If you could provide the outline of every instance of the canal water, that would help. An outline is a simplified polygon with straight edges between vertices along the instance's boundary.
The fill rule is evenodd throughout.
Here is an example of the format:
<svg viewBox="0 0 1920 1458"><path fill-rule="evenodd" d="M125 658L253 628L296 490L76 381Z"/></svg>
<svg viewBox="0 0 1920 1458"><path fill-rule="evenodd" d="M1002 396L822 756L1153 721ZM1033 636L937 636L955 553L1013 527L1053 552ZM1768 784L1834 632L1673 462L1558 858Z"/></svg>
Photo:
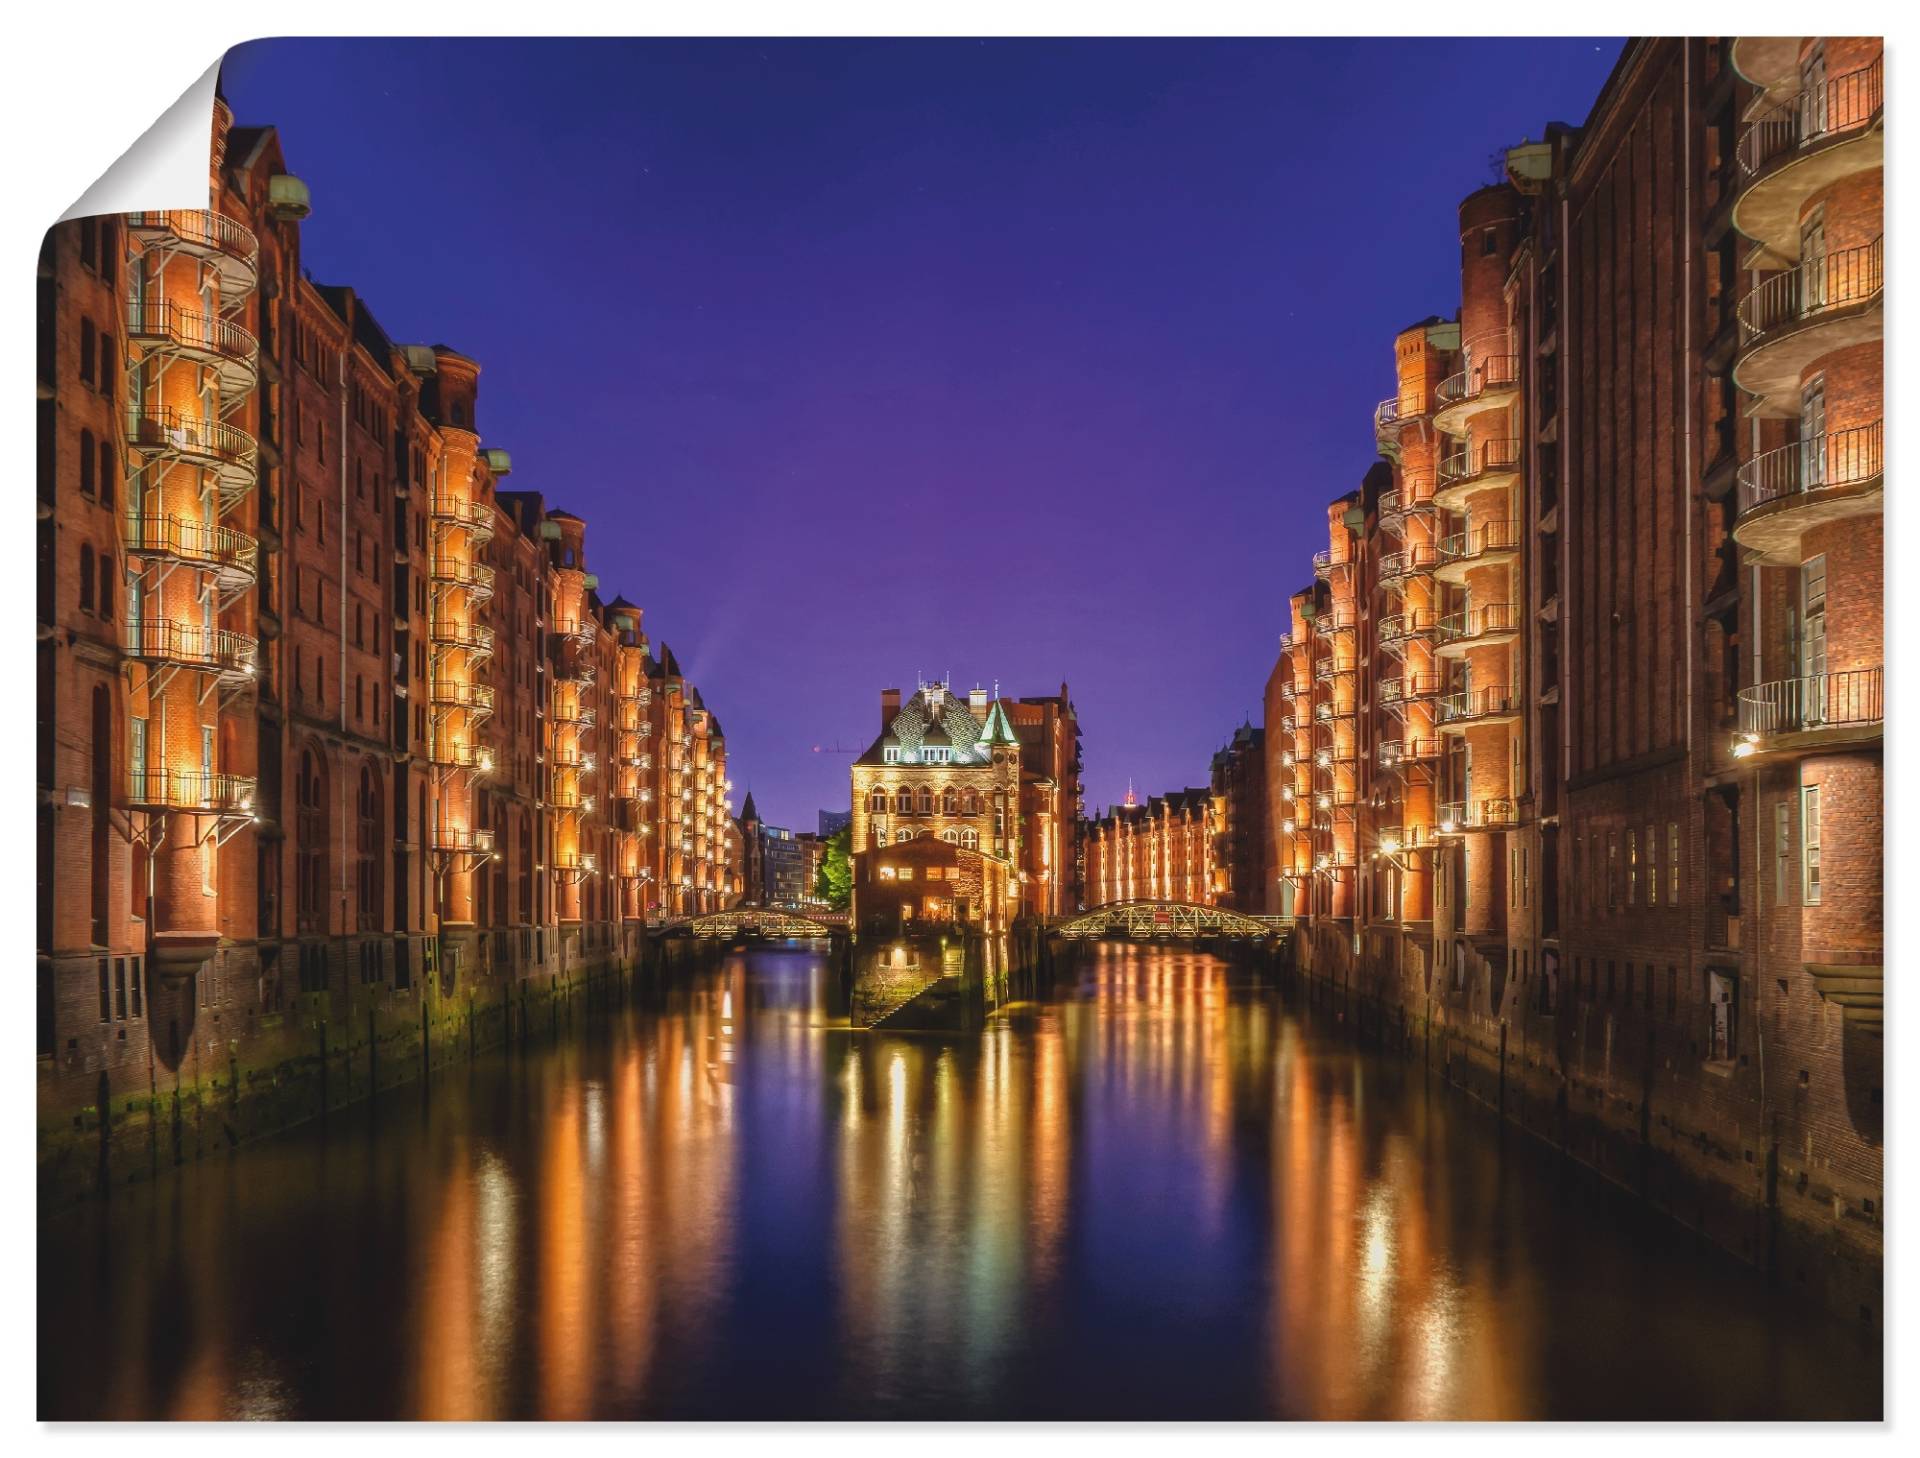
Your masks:
<svg viewBox="0 0 1920 1458"><path fill-rule="evenodd" d="M1041 1000L1004 1007L968 1036L859 1034L831 1025L825 961L799 949L738 955L666 996L664 1007L616 1011L555 1042L484 1058L310 1129L41 1223L39 1414L44 1418L614 1418L669 1417L1694 1418L1877 1417L1881 1349L1855 1328L1773 1300L1752 1275L1682 1231L1583 1180L1412 1065L1356 1048L1340 1029L1250 972L1199 953L1108 946Z"/></svg>

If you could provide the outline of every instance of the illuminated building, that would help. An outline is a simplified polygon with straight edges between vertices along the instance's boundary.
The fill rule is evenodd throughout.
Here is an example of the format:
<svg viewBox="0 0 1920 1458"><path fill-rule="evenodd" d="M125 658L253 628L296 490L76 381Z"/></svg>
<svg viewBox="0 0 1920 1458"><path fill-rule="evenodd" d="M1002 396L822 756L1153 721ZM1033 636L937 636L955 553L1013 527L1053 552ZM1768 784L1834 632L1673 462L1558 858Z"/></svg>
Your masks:
<svg viewBox="0 0 1920 1458"><path fill-rule="evenodd" d="M1214 756L1210 766L1214 843L1212 874L1215 904L1254 914L1266 911L1266 888L1271 878L1266 830L1267 784L1264 729L1244 723Z"/></svg>
<svg viewBox="0 0 1920 1458"><path fill-rule="evenodd" d="M1150 797L1144 805L1136 803L1130 790L1126 802L1092 818L1081 827L1088 907L1122 901L1158 900L1200 905L1216 905L1218 878L1215 856L1218 836L1214 794L1208 789L1191 788Z"/></svg>
<svg viewBox="0 0 1920 1458"><path fill-rule="evenodd" d="M1266 697L1273 910L1300 917L1295 949L1312 974L1426 1028L1504 1108L1747 1259L1777 1268L1837 1309L1878 1319L1882 1190L1882 85L1879 41L1801 37L1632 41L1582 128L1558 126L1506 152L1506 178L1460 204L1461 307L1403 330L1394 342L1395 392L1373 412L1383 463L1333 506L1313 585L1296 592Z"/></svg>
<svg viewBox="0 0 1920 1458"><path fill-rule="evenodd" d="M658 680L634 605L603 600L585 562L585 524L530 493L499 490L512 462L481 434L478 363L448 347L396 343L353 289L315 283L302 265L300 224L310 205L271 128L236 127L222 102L212 118L209 208L71 220L47 233L40 266L37 673L38 1043L42 1108L53 1122L109 1096L234 1077L307 1054L316 1023L419 1027L422 999L496 1000L514 979L590 973L634 952L663 834L648 698ZM738 894L726 819L724 739L702 707L675 725L695 738L688 894L675 902L711 910ZM675 703L699 703L674 670Z"/></svg>
<svg viewBox="0 0 1920 1458"><path fill-rule="evenodd" d="M648 735L655 743L653 796L660 809L654 824L650 879L657 888L650 911L659 918L702 914L730 906L742 896L741 874L744 860L732 814L725 741L719 722L705 705L698 689L686 679L672 650L663 645L659 657L644 664L648 680Z"/></svg>

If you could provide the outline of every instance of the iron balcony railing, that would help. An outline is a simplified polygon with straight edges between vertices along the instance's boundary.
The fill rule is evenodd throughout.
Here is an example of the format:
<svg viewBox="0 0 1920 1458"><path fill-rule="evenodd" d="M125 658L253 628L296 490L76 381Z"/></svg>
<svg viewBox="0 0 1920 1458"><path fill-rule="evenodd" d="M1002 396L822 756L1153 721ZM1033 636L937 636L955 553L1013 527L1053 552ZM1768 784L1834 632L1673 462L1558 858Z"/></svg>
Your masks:
<svg viewBox="0 0 1920 1458"><path fill-rule="evenodd" d="M1432 736L1414 736L1403 739L1383 739L1376 744L1376 760L1382 768L1391 769L1410 762L1422 762L1437 759L1441 751L1439 740Z"/></svg>
<svg viewBox="0 0 1920 1458"><path fill-rule="evenodd" d="M1490 553L1515 550L1519 543L1519 524L1510 520L1489 521L1443 539L1438 549L1440 559L1445 562L1468 561Z"/></svg>
<svg viewBox="0 0 1920 1458"><path fill-rule="evenodd" d="M174 810L208 814L252 816L256 800L256 782L255 778L215 772L136 767L129 774L129 803L133 808Z"/></svg>
<svg viewBox="0 0 1920 1458"><path fill-rule="evenodd" d="M431 634L435 643L443 647L460 649L479 656L491 655L495 645L495 632L491 627L472 623L436 623Z"/></svg>
<svg viewBox="0 0 1920 1458"><path fill-rule="evenodd" d="M134 404L127 411L127 437L130 444L145 451L167 451L251 470L257 462L257 442L248 432L215 419L194 415L169 407L151 407Z"/></svg>
<svg viewBox="0 0 1920 1458"><path fill-rule="evenodd" d="M491 830L441 826L434 829L431 838L431 848L442 853L465 855L470 854L490 854L495 841Z"/></svg>
<svg viewBox="0 0 1920 1458"><path fill-rule="evenodd" d="M127 303L127 326L130 337L143 340L157 340L201 356L216 356L251 369L257 360L258 344L252 332L224 317L197 309L186 308L170 298L132 300Z"/></svg>
<svg viewBox="0 0 1920 1458"><path fill-rule="evenodd" d="M250 636L166 618L144 618L128 627L128 655L137 659L175 664L208 672L253 676L257 669L257 641Z"/></svg>
<svg viewBox="0 0 1920 1458"><path fill-rule="evenodd" d="M433 704L491 714L495 700L495 691L490 685L461 680L437 679L431 683L430 697Z"/></svg>
<svg viewBox="0 0 1920 1458"><path fill-rule="evenodd" d="M1403 578L1431 571L1441 560L1439 549L1431 542L1414 542L1401 549L1382 554L1379 560L1378 575L1382 582L1394 582Z"/></svg>
<svg viewBox="0 0 1920 1458"><path fill-rule="evenodd" d="M1514 802L1508 797L1487 797L1478 800L1447 802L1438 807L1438 831L1443 834L1455 833L1462 829L1512 825L1515 819Z"/></svg>
<svg viewBox="0 0 1920 1458"><path fill-rule="evenodd" d="M485 773L491 772L494 766L494 757L491 748L484 745L468 743L455 745L451 750L449 762L457 766Z"/></svg>
<svg viewBox="0 0 1920 1458"><path fill-rule="evenodd" d="M1438 469L1438 479L1442 485L1451 485L1473 480L1481 476L1517 469L1520 457L1520 441L1502 438L1484 441L1449 452L1441 459Z"/></svg>
<svg viewBox="0 0 1920 1458"><path fill-rule="evenodd" d="M1796 677L1759 684L1740 690L1737 697L1737 720L1739 732L1751 742L1780 735L1878 723L1883 720L1883 670L1879 666Z"/></svg>
<svg viewBox="0 0 1920 1458"><path fill-rule="evenodd" d="M1310 626L1313 632L1323 634L1353 630L1357 623L1357 612L1351 604L1340 604L1321 609L1312 620Z"/></svg>
<svg viewBox="0 0 1920 1458"><path fill-rule="evenodd" d="M253 579L257 574L258 544L254 537L230 528L170 514L131 515L125 518L125 542L129 553L170 558L185 564Z"/></svg>
<svg viewBox="0 0 1920 1458"><path fill-rule="evenodd" d="M1736 147L1741 172L1751 178L1779 160L1810 145L1851 131L1864 130L1881 114L1884 101L1882 61L1877 57L1871 64L1804 91L1760 115L1745 128Z"/></svg>
<svg viewBox="0 0 1920 1458"><path fill-rule="evenodd" d="M1409 421L1419 418L1424 412L1418 399L1413 397L1393 396L1379 402L1374 411L1374 424L1377 435L1388 435Z"/></svg>
<svg viewBox="0 0 1920 1458"><path fill-rule="evenodd" d="M1506 685L1491 685L1478 687L1442 696L1438 702L1438 717L1442 724L1453 723L1511 713L1517 706L1511 690Z"/></svg>
<svg viewBox="0 0 1920 1458"><path fill-rule="evenodd" d="M1384 616L1379 620L1377 634L1379 641L1384 644L1396 643L1412 638L1425 636L1433 632L1435 627L1435 617L1430 609L1420 608Z"/></svg>
<svg viewBox="0 0 1920 1458"><path fill-rule="evenodd" d="M1825 252L1765 279L1742 300L1738 311L1743 345L1765 334L1828 314L1862 305L1880 296L1884 286L1883 239L1878 236L1868 244Z"/></svg>
<svg viewBox="0 0 1920 1458"><path fill-rule="evenodd" d="M431 564L431 575L435 582L451 585L466 590L471 596L483 598L491 597L494 589L495 573L493 568L483 563L435 554Z"/></svg>
<svg viewBox="0 0 1920 1458"><path fill-rule="evenodd" d="M549 720L560 725L585 727L593 725L595 718L593 709L576 701L563 701L555 703L549 712Z"/></svg>
<svg viewBox="0 0 1920 1458"><path fill-rule="evenodd" d="M1501 602L1478 605L1447 615L1439 620L1438 631L1442 642L1468 642L1481 637L1513 631L1518 627L1518 613L1513 604Z"/></svg>
<svg viewBox="0 0 1920 1458"><path fill-rule="evenodd" d="M1515 386L1518 380L1518 356L1509 354L1486 356L1443 381L1436 391L1436 399L1443 406L1466 403L1489 391Z"/></svg>
<svg viewBox="0 0 1920 1458"><path fill-rule="evenodd" d="M1416 700L1431 698L1438 694L1441 684L1440 675L1431 673L1413 673L1379 679L1376 687L1378 701L1385 707Z"/></svg>
<svg viewBox="0 0 1920 1458"><path fill-rule="evenodd" d="M1352 673L1355 667L1352 661L1344 661L1331 654L1321 658L1315 663L1314 674L1316 680L1327 681L1336 677Z"/></svg>
<svg viewBox="0 0 1920 1458"><path fill-rule="evenodd" d="M202 209L173 209L169 210L133 212L127 215L128 228L136 235L170 237L194 249L221 254L253 269L257 264L258 240L248 228L224 214Z"/></svg>
<svg viewBox="0 0 1920 1458"><path fill-rule="evenodd" d="M1832 433L1765 452L1740 466L1736 475L1739 513L1743 514L1782 499L1803 494L1864 484L1883 475L1883 432L1881 420L1869 425Z"/></svg>
<svg viewBox="0 0 1920 1458"><path fill-rule="evenodd" d="M430 515L436 523L466 530L482 540L491 539L494 530L493 509L488 502L454 497L440 497L431 502Z"/></svg>

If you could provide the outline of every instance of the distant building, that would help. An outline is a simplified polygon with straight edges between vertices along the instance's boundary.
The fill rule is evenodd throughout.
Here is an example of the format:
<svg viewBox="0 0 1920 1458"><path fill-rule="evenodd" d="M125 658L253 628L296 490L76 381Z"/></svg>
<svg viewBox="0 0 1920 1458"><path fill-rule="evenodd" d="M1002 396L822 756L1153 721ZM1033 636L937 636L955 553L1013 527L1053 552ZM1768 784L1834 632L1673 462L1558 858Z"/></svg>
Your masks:
<svg viewBox="0 0 1920 1458"><path fill-rule="evenodd" d="M1265 910L1269 873L1264 730L1244 722L1211 762L1214 827L1213 882L1216 904L1254 914Z"/></svg>
<svg viewBox="0 0 1920 1458"><path fill-rule="evenodd" d="M841 829L850 825L853 818L851 811L832 811L823 809L818 811L817 820L818 839L824 840L829 839Z"/></svg>
<svg viewBox="0 0 1920 1458"><path fill-rule="evenodd" d="M1085 871L1084 904L1090 907L1128 900L1161 900L1203 905L1216 904L1214 795L1207 789L1189 788L1135 803L1132 798L1082 825L1082 852Z"/></svg>

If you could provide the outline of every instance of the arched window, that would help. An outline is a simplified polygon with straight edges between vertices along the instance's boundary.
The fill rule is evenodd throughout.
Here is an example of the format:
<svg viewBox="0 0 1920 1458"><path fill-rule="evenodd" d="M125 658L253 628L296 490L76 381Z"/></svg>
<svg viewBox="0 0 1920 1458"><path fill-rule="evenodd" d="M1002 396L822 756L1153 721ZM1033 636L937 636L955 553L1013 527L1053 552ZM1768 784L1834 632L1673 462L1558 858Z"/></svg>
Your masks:
<svg viewBox="0 0 1920 1458"><path fill-rule="evenodd" d="M324 761L309 747L302 751L296 785L297 833L296 919L298 932L309 933L325 931L325 902L328 853L328 825Z"/></svg>
<svg viewBox="0 0 1920 1458"><path fill-rule="evenodd" d="M960 843L963 848L974 850L978 848L978 832L969 826L960 832Z"/></svg>
<svg viewBox="0 0 1920 1458"><path fill-rule="evenodd" d="M923 785L917 790L918 812L923 815L932 815L934 807L933 795L931 788Z"/></svg>
<svg viewBox="0 0 1920 1458"><path fill-rule="evenodd" d="M381 914L381 867L383 795L379 778L371 766L363 766L360 775L356 837L357 866L356 875L358 929L363 931L378 930Z"/></svg>
<svg viewBox="0 0 1920 1458"><path fill-rule="evenodd" d="M94 592L95 558L91 545L83 543L80 550L79 563L79 605L82 611L92 612L94 605Z"/></svg>
<svg viewBox="0 0 1920 1458"><path fill-rule="evenodd" d="M902 828L897 831L895 836L896 842L903 843L913 839L913 833L910 829Z"/></svg>
<svg viewBox="0 0 1920 1458"><path fill-rule="evenodd" d="M979 813L979 799L975 790L969 788L964 793L962 800L962 808L960 813L967 816L973 816Z"/></svg>
<svg viewBox="0 0 1920 1458"><path fill-rule="evenodd" d="M907 786L901 786L897 791L895 799L896 812L900 814L911 814L913 801L912 789Z"/></svg>
<svg viewBox="0 0 1920 1458"><path fill-rule="evenodd" d="M951 843L957 843L959 838L959 832L950 828L942 831L940 837L944 842Z"/></svg>
<svg viewBox="0 0 1920 1458"><path fill-rule="evenodd" d="M954 787L950 785L944 788L942 799L942 808L944 815L957 815L959 799L958 793Z"/></svg>
<svg viewBox="0 0 1920 1458"><path fill-rule="evenodd" d="M880 815L886 814L888 810L888 796L885 788L876 786L870 793L869 802L869 810L871 814Z"/></svg>

